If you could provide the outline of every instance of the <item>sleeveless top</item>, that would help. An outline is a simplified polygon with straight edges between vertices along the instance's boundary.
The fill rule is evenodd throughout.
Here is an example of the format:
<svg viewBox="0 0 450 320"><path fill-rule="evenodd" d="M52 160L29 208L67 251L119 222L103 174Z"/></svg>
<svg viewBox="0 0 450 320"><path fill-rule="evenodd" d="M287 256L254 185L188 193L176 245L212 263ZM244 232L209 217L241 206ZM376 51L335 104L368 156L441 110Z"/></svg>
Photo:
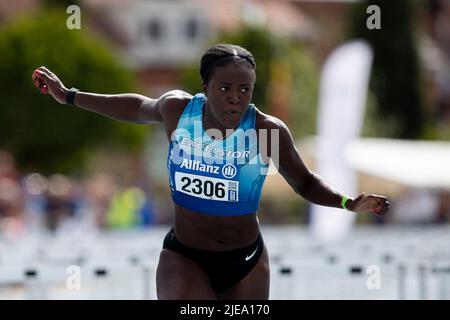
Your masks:
<svg viewBox="0 0 450 320"><path fill-rule="evenodd" d="M172 136L169 148L167 164L172 199L177 204L189 210L210 215L227 216L243 215L256 212L269 165L262 161L259 152L255 127L256 107L251 103L236 129L225 139L214 139L212 131L203 129L202 120L202 114L206 99L205 94L199 93L194 96L185 108L180 118L176 129Z"/></svg>

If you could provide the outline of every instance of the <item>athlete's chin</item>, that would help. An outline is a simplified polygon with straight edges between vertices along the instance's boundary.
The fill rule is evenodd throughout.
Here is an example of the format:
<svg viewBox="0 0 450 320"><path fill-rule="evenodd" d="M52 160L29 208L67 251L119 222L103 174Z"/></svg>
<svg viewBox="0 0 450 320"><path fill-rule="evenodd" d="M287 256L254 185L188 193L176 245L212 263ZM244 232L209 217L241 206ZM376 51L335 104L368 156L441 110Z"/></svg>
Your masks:
<svg viewBox="0 0 450 320"><path fill-rule="evenodd" d="M238 126L239 122L240 121L223 121L223 127L226 129L234 129Z"/></svg>
<svg viewBox="0 0 450 320"><path fill-rule="evenodd" d="M222 119L222 123L225 128L228 129L235 129L239 124L241 119L240 114L235 114L237 115L227 115Z"/></svg>

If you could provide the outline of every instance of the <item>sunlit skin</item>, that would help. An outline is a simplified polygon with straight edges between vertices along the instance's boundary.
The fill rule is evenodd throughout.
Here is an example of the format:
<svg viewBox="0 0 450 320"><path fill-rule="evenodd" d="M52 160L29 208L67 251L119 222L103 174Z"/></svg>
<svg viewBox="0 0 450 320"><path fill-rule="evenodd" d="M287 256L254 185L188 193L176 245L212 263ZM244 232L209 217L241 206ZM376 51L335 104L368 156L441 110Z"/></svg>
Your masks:
<svg viewBox="0 0 450 320"><path fill-rule="evenodd" d="M220 130L225 137L226 129L232 129L236 128L247 110L251 101L255 80L256 78L254 69L244 60L237 58L223 66L217 66L212 73L209 82L202 85L204 92L207 97L206 107L204 111L203 125L205 130L214 128Z"/></svg>

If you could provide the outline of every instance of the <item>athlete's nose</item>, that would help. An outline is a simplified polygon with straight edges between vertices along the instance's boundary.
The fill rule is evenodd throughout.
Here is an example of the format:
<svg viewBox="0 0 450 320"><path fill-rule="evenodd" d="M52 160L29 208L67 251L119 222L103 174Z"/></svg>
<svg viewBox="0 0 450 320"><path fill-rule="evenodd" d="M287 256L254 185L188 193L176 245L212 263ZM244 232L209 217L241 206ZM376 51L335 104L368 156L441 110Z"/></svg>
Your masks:
<svg viewBox="0 0 450 320"><path fill-rule="evenodd" d="M239 93L237 90L230 90L229 96L227 97L227 101L232 104L239 104L240 100Z"/></svg>

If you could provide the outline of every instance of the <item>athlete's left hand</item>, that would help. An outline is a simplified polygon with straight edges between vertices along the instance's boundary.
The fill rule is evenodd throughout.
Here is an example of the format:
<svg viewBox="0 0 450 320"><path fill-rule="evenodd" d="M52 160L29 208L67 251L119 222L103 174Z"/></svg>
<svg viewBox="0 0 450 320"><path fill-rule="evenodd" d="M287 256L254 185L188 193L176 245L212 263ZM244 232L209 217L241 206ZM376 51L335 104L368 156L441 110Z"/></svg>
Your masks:
<svg viewBox="0 0 450 320"><path fill-rule="evenodd" d="M386 197L372 194L367 195L363 192L356 198L348 203L347 208L350 210L358 213L369 212L381 217L385 215L389 208L390 203Z"/></svg>

